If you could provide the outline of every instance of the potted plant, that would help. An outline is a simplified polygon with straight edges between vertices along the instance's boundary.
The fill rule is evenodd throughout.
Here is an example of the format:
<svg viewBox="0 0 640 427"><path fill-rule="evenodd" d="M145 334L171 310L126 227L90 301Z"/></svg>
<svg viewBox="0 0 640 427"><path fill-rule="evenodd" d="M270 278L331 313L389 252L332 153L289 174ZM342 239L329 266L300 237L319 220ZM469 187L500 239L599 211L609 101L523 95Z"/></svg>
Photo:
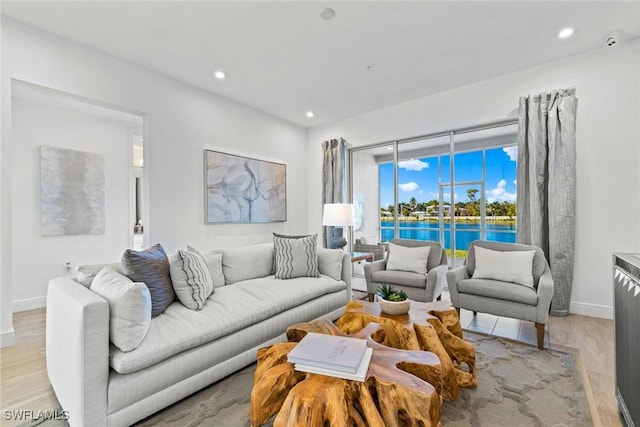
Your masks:
<svg viewBox="0 0 640 427"><path fill-rule="evenodd" d="M379 287L377 291L379 305L383 313L390 315L404 315L410 310L410 301L406 293L402 290L397 290L391 285L387 284Z"/></svg>

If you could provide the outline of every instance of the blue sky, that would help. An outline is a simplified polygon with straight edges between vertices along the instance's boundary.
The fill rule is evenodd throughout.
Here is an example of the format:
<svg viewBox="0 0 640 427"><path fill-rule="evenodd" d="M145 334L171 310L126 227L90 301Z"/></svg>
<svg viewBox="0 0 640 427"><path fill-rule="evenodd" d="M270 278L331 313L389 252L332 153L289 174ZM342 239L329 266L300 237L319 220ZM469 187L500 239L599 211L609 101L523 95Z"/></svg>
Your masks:
<svg viewBox="0 0 640 427"><path fill-rule="evenodd" d="M439 183L438 176L438 157L414 159L399 162L398 175L398 192L399 202L407 202L414 196L418 202L425 202L434 199L438 200ZM516 164L517 154L515 145L486 150L486 197L488 202L496 201L500 202L505 201L515 202L516 194ZM455 182L470 181L480 181L482 177L482 151L459 153L455 155ZM393 203L393 168L391 162L380 166L381 206L385 207ZM467 189L474 188L480 190L480 185L456 185L454 192L456 202L467 201ZM442 182L446 183L450 182L449 154L441 157ZM445 201L450 199L450 191L445 189L444 197ZM479 191L477 197L481 197Z"/></svg>

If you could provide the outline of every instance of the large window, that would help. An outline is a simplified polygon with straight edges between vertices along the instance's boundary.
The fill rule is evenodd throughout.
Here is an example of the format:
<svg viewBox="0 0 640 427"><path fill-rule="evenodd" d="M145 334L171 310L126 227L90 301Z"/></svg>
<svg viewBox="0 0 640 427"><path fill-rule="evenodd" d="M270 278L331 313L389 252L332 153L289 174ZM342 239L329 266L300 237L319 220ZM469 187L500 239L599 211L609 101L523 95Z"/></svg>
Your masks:
<svg viewBox="0 0 640 427"><path fill-rule="evenodd" d="M354 202L358 197L361 203L364 192L372 196L373 182L377 181L379 221L376 228L378 242L387 242L395 237L413 239L439 241L447 251L452 265L460 264L465 256L471 241L478 239L508 242L515 242L516 203L516 125L512 125L459 134L452 133L433 137L358 150L352 153L352 173ZM373 231L369 229L367 240L371 242ZM370 169L373 164L378 168L375 174Z"/></svg>

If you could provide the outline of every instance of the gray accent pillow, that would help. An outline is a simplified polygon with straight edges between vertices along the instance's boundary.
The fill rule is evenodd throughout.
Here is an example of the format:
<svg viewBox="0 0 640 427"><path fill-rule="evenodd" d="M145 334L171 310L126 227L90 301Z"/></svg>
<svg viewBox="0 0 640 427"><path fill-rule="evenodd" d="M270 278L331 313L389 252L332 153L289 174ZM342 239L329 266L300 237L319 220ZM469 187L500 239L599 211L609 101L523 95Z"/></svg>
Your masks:
<svg viewBox="0 0 640 427"><path fill-rule="evenodd" d="M276 258L276 264L275 279L289 279L299 277L319 277L317 247L317 234L299 238L278 237L274 235L274 247Z"/></svg>
<svg viewBox="0 0 640 427"><path fill-rule="evenodd" d="M175 293L172 284L170 274L170 266L166 253L160 244L155 245L142 251L136 251L128 248L124 253L121 260L121 265L123 274L135 282L144 282L149 289L151 295L152 305L152 317L156 317L162 313L175 299Z"/></svg>
<svg viewBox="0 0 640 427"><path fill-rule="evenodd" d="M131 351L138 347L145 337L151 324L151 298L149 290L145 284L133 282L129 279L110 267L105 267L97 274L92 282L90 289L108 302L110 318L109 329L110 341L123 352Z"/></svg>
<svg viewBox="0 0 640 427"><path fill-rule="evenodd" d="M214 291L213 279L208 266L202 256L192 248L188 250L179 250L177 254L169 258L170 264L170 275L174 290L179 300L188 308L194 310L198 310L202 309L208 298Z"/></svg>
<svg viewBox="0 0 640 427"><path fill-rule="evenodd" d="M332 249L318 248L318 265L319 273L326 275L336 280L342 280L341 276L343 267L342 260L345 253L342 249Z"/></svg>

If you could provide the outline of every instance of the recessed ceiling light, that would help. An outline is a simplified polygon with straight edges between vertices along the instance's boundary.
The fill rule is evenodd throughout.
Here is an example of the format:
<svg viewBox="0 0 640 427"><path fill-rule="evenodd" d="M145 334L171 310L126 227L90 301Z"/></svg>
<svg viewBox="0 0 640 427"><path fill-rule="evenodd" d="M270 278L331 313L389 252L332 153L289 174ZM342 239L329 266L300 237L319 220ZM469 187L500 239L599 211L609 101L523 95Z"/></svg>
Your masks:
<svg viewBox="0 0 640 427"><path fill-rule="evenodd" d="M314 112L312 111L307 111L306 116L306 117L311 118L315 117L314 116Z"/></svg>
<svg viewBox="0 0 640 427"><path fill-rule="evenodd" d="M564 28L558 33L558 37L562 39L568 38L569 37L574 33L574 29L572 28Z"/></svg>
<svg viewBox="0 0 640 427"><path fill-rule="evenodd" d="M214 76L218 79L221 80L226 78L226 74L225 72L221 70L218 70L214 72Z"/></svg>
<svg viewBox="0 0 640 427"><path fill-rule="evenodd" d="M393 146L387 146L387 150L393 150Z"/></svg>
<svg viewBox="0 0 640 427"><path fill-rule="evenodd" d="M334 18L336 14L334 10L330 8L322 8L320 11L320 15L321 19L326 20L330 20Z"/></svg>

